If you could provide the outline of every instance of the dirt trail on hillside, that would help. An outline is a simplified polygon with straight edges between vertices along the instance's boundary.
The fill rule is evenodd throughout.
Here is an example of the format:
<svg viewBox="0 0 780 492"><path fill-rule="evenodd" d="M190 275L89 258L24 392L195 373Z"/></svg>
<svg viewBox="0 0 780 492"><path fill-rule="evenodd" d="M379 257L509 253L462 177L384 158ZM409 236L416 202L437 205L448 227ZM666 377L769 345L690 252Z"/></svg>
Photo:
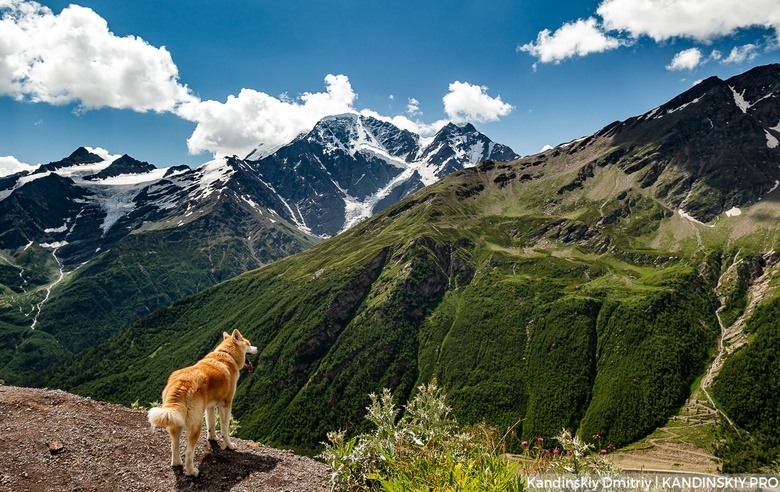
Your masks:
<svg viewBox="0 0 780 492"><path fill-rule="evenodd" d="M648 440L649 447L627 451L619 451L611 455L612 461L622 469L635 470L661 470L706 473L718 473L719 465L717 458L705 450L689 444L673 441L679 437L675 432L675 428L664 427L659 429L665 436Z"/></svg>
<svg viewBox="0 0 780 492"><path fill-rule="evenodd" d="M0 386L0 491L167 491L176 490L199 491L279 491L302 492L328 490L329 467L317 461L248 441L233 439L238 448L234 451L222 449L220 444L207 441L203 431L196 447L195 462L201 471L197 478L185 477L181 467L170 468L170 441L166 431L159 429L151 431L144 412L80 397L61 391Z"/></svg>

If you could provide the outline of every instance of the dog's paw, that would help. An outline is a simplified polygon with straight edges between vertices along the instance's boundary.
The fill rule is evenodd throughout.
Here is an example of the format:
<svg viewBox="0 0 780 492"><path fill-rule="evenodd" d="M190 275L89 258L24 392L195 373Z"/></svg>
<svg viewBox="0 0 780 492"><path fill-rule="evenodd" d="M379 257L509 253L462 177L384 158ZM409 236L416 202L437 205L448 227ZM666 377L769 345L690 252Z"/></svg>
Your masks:
<svg viewBox="0 0 780 492"><path fill-rule="evenodd" d="M225 440L225 447L226 449L235 450L236 448L236 444L229 440Z"/></svg>
<svg viewBox="0 0 780 492"><path fill-rule="evenodd" d="M172 460L171 465L173 467L182 466L182 462L181 459L177 459L179 460Z"/></svg>
<svg viewBox="0 0 780 492"><path fill-rule="evenodd" d="M217 441L218 439L216 433L212 433L214 434L209 434L208 439L210 441Z"/></svg>
<svg viewBox="0 0 780 492"><path fill-rule="evenodd" d="M199 469L198 468L193 466L192 470L186 470L185 468L184 474L190 476L197 477L199 473Z"/></svg>

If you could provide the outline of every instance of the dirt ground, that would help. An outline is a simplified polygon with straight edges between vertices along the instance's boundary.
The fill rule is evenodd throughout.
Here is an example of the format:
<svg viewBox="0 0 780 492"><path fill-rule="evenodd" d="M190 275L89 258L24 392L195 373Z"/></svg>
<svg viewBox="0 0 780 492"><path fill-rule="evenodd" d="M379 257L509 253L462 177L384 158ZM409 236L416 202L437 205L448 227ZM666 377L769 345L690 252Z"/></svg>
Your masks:
<svg viewBox="0 0 780 492"><path fill-rule="evenodd" d="M623 470L632 470L655 471L663 470L668 471L679 471L705 473L718 473L718 464L715 457L697 447L683 443L666 443L658 442L645 449L637 449L630 451L618 451L610 456L613 462Z"/></svg>
<svg viewBox="0 0 780 492"><path fill-rule="evenodd" d="M221 449L222 442L208 442L203 431L196 449L195 464L201 470L197 478L184 476L182 467L170 467L170 440L164 429L151 430L144 412L76 396L62 391L0 386L0 491L164 491L175 490L198 491L328 491L329 468L321 462L249 441L234 439L237 450Z"/></svg>

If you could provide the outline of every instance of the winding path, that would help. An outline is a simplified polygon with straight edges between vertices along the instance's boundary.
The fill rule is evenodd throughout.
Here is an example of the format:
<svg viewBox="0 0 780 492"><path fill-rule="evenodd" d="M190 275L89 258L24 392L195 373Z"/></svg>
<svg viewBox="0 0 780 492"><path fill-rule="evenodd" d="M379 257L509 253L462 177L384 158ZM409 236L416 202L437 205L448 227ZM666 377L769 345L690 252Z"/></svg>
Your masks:
<svg viewBox="0 0 780 492"><path fill-rule="evenodd" d="M719 278L714 291L718 299L720 304L715 313L720 329L720 335L718 339L718 353L710 365L700 384L701 389L707 398L713 409L723 417L732 427L736 427L729 417L717 406L707 389L712 383L716 375L723 363L723 358L726 352L724 341L727 335L727 329L722 320L721 313L725 309L726 301L725 296L721 296L720 291L724 277L742 261L739 257L740 250L735 255L731 265L727 268Z"/></svg>

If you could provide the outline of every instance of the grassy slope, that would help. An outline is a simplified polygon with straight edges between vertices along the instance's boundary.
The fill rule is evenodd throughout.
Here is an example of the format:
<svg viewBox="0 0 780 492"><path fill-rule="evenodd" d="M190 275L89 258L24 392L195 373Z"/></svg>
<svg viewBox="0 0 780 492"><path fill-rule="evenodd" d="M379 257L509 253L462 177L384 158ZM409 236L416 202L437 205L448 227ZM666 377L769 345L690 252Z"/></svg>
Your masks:
<svg viewBox="0 0 780 492"><path fill-rule="evenodd" d="M226 282L147 317L85 354L54 376L56 384L100 398L125 402L157 400L169 371L196 361L217 342L221 331L239 327L261 350L255 374L241 380L235 409L244 435L302 448L314 446L330 428L359 425L366 393L388 387L407 398L417 383L436 377L447 389L459 419L509 426L522 417L521 436L550 435L565 427L579 429L584 436L598 433L617 445L632 442L663 423L680 408L713 352L719 329L713 312L717 302L705 267L716 268L707 252L738 243L763 252L776 243L775 229L758 213L722 220L712 229L682 219L616 167L596 168L586 185L556 192L582 177L581 164L553 155L540 164L528 159L515 165L463 171L419 193L347 233L292 257ZM597 144L587 151L594 160L610 150Z"/></svg>

